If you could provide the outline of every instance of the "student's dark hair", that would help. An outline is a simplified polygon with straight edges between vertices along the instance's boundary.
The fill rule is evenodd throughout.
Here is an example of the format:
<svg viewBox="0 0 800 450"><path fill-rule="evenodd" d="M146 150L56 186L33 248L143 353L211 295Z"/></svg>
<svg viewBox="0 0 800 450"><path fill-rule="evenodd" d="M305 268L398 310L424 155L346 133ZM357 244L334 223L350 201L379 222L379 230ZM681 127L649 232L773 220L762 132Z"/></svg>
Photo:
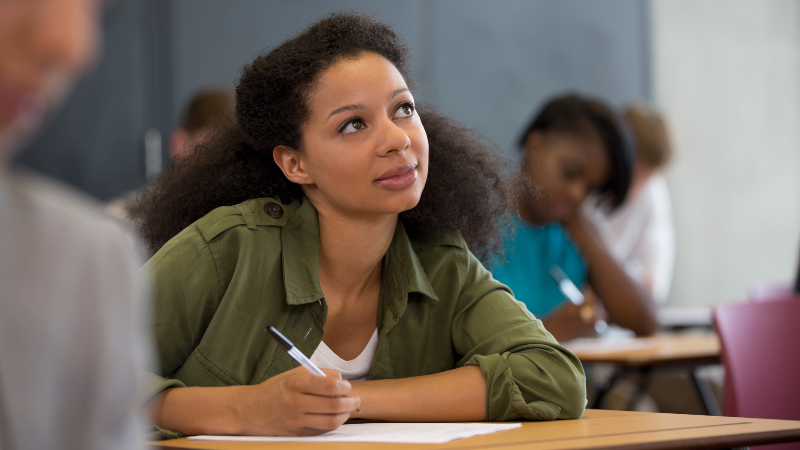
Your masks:
<svg viewBox="0 0 800 450"><path fill-rule="evenodd" d="M607 106L600 100L570 94L550 99L534 118L522 134L518 143L519 147L524 150L526 139L534 130L544 133L555 132L572 136L592 138L599 137L609 156L610 173L607 182L600 190L600 194L605 203L612 208L618 207L625 199L631 182L634 159L632 140L625 123Z"/></svg>
<svg viewBox="0 0 800 450"><path fill-rule="evenodd" d="M177 233L217 207L237 204L252 198L275 197L285 204L303 196L300 186L289 181L273 160L273 150L278 144L300 150L303 126L309 117L308 93L323 71L342 59L353 58L364 52L373 52L392 62L410 86L409 51L401 37L388 25L366 14L340 11L330 15L244 67L236 91L236 115L198 146L192 157L179 161L146 187L132 216L140 227L149 251L154 253ZM459 232L476 255L486 262L498 260L502 255L502 231L507 212L507 186L493 146L477 133L448 119L431 108L418 106L417 111L428 136L429 146L429 165L427 182L417 206L399 215L409 235L415 239L440 236L450 232Z"/></svg>
<svg viewBox="0 0 800 450"><path fill-rule="evenodd" d="M193 133L206 128L212 127L217 120L233 111L235 104L234 94L230 88L207 88L197 92L191 99L183 115L181 125L188 133Z"/></svg>

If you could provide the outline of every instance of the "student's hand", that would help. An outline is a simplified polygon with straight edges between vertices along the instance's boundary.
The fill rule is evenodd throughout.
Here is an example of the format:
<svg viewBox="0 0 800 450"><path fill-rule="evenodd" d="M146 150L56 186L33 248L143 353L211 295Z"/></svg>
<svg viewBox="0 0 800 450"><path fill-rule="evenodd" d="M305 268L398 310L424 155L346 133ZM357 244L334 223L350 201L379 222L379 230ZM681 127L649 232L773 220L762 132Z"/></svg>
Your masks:
<svg viewBox="0 0 800 450"><path fill-rule="evenodd" d="M258 385L250 386L250 391L246 393L237 415L245 427L242 434L253 435L289 435L302 436L315 435L336 429L350 417L350 413L359 407L361 400L357 397L350 397L351 385L347 380L342 380L339 371L323 370L328 377L313 376L305 367L298 367L269 379Z"/></svg>
<svg viewBox="0 0 800 450"><path fill-rule="evenodd" d="M565 304L549 317L543 320L544 327L560 342L588 336L595 334L595 323L597 320L593 307L588 303L579 306L569 302L565 302Z"/></svg>

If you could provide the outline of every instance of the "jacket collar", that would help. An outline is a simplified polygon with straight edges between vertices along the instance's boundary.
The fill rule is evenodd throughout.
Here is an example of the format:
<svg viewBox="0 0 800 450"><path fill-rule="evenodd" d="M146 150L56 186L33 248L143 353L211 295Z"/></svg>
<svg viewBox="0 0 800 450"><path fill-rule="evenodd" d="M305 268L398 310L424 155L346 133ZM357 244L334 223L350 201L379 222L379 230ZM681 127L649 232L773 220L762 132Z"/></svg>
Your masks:
<svg viewBox="0 0 800 450"><path fill-rule="evenodd" d="M295 200L284 208L289 216L282 228L282 252L284 275L284 282L287 295L286 301L290 305L299 305L314 302L324 298L318 279L319 249L319 226L317 212L309 200L303 196L302 200ZM382 290L389 292L404 292L403 296L387 295L391 307L399 317L404 312L409 292L416 292L434 300L438 299L405 231L402 222L398 221L394 235L384 260L384 269Z"/></svg>

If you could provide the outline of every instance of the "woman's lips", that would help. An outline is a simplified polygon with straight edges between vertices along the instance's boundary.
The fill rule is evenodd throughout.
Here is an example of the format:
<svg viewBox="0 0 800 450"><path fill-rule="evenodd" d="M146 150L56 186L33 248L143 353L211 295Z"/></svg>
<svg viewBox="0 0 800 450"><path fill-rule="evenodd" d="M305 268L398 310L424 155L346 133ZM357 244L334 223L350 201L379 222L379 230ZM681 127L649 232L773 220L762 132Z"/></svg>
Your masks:
<svg viewBox="0 0 800 450"><path fill-rule="evenodd" d="M373 182L389 190L397 190L404 189L414 184L417 180L416 164L412 163L408 163L403 165L394 167L386 172L378 179Z"/></svg>
<svg viewBox="0 0 800 450"><path fill-rule="evenodd" d="M552 205L551 210L552 215L556 220L563 221L568 219L572 216L574 209L567 205L560 203L556 203Z"/></svg>

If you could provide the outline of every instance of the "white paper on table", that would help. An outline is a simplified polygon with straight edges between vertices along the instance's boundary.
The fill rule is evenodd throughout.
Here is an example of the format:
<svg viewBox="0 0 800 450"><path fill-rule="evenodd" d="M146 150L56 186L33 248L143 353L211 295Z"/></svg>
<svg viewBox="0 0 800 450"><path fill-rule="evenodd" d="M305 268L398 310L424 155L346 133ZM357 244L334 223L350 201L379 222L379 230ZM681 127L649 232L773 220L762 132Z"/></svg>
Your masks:
<svg viewBox="0 0 800 450"><path fill-rule="evenodd" d="M431 444L445 443L454 440L492 433L520 427L522 423L370 423L362 424L346 424L333 431L318 436L300 437L242 436L213 436L205 435L188 437L191 440L255 442L359 442L392 443Z"/></svg>

